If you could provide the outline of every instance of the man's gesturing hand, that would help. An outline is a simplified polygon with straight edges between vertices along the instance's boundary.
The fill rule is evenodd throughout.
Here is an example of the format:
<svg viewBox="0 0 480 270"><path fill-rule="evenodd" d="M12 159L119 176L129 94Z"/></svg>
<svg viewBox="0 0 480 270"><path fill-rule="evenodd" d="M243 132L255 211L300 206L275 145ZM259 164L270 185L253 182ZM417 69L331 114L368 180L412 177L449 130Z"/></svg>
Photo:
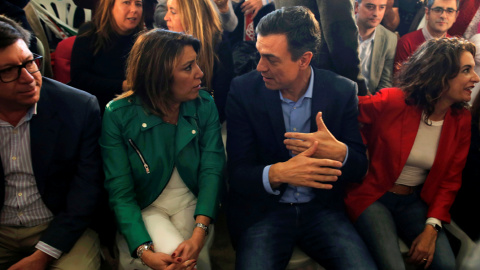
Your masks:
<svg viewBox="0 0 480 270"><path fill-rule="evenodd" d="M305 151L314 144L312 143L316 141L319 143L315 153L311 156L318 159L331 159L343 162L345 158L347 150L347 146L343 143L337 140L330 132L323 122L322 112L319 112L316 117L316 121L318 130L313 133L307 133L289 132L285 133L285 137L290 138L284 140L284 144L286 145L287 149L291 150L293 154L297 155Z"/></svg>
<svg viewBox="0 0 480 270"><path fill-rule="evenodd" d="M311 157L317 152L318 142L314 141L310 148L285 162L277 163L270 167L269 176L269 180L272 188L274 189L279 187L283 183L285 183L296 186L302 186L323 189L331 189L333 185L324 183L325 182L335 182L341 174L341 172L338 168L342 167L342 163L338 161L327 159L319 159Z"/></svg>

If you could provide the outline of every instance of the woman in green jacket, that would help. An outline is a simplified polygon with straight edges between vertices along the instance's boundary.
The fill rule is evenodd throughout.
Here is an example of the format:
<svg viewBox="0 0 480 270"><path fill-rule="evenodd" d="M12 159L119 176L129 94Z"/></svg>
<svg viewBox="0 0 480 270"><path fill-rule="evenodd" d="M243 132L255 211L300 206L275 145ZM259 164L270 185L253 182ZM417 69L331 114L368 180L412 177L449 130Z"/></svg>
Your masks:
<svg viewBox="0 0 480 270"><path fill-rule="evenodd" d="M102 134L100 141L106 178L105 186L109 193L110 204L115 213L121 236L117 237L120 254L120 263L124 269L142 269L142 264L154 269L192 269L196 264L199 269L209 269L208 250L210 224L215 218L223 185L223 175L225 157L217 111L213 100L200 86L203 73L198 66L196 60L200 44L195 38L184 34L156 29L140 35L132 49L127 64L127 83L130 89L108 104L104 115ZM130 255L140 259L132 260Z"/></svg>

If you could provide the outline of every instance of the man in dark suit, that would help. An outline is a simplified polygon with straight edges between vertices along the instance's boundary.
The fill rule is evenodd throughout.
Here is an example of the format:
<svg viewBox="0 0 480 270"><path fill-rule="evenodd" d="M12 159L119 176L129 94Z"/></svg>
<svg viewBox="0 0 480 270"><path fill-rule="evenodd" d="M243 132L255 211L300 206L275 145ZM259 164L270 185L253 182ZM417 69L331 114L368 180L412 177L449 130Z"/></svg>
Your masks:
<svg viewBox="0 0 480 270"><path fill-rule="evenodd" d="M0 208L0 269L45 269L50 266L60 269L98 269L100 265L98 236L88 228L91 222L93 212L98 202L101 189L101 161L99 153L98 140L101 127L98 102L94 96L41 76L37 62L42 57L32 54L28 48L29 33L8 18L2 17L0 21Z"/></svg>
<svg viewBox="0 0 480 270"><path fill-rule="evenodd" d="M358 52L359 43L357 39L358 34L358 30L355 23L354 12L354 0L275 0L275 5L277 9L282 7L297 6L304 6L310 9L314 13L316 18L319 22L322 39L320 50L318 54L318 61L312 61L314 67L330 70L354 81L358 83L359 94L366 95L366 84L360 70L360 62Z"/></svg>
<svg viewBox="0 0 480 270"><path fill-rule="evenodd" d="M349 181L359 182L367 170L367 160L357 121L356 83L329 71L312 68L310 62L317 51L320 39L317 22L311 12L303 7L292 7L277 10L263 17L257 27L258 36L256 46L261 57L256 70L233 80L226 107L227 117L227 147L230 190L228 216L229 227L236 250L236 269L285 269L295 245L299 246L304 252L328 269L376 269L375 265L365 245L346 216L343 207L343 185Z"/></svg>

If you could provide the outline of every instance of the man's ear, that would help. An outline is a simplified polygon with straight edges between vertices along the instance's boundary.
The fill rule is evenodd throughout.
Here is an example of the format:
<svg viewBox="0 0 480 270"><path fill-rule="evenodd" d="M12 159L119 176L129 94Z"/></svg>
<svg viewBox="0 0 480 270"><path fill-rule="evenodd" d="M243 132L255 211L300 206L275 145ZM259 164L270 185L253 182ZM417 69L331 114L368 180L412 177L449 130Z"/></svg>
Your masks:
<svg viewBox="0 0 480 270"><path fill-rule="evenodd" d="M301 69L305 69L308 68L313 57L313 53L311 51L307 51L301 56L299 60L300 60L300 67Z"/></svg>

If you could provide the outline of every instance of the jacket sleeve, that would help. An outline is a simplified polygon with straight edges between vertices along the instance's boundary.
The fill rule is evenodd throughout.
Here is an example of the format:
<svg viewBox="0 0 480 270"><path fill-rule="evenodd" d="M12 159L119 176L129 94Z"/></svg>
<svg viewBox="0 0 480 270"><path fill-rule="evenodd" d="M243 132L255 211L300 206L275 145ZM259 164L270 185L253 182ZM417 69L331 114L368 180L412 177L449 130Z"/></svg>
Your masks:
<svg viewBox="0 0 480 270"><path fill-rule="evenodd" d="M226 161L225 154L225 149L223 145L221 134L221 126L218 119L217 110L213 102L203 102L202 109L198 112L200 117L205 121L203 126L202 135L199 142L200 146L200 163L198 185L199 190L197 198L197 204L195 212L195 216L200 215L205 215L215 220L221 197L224 190L224 170ZM205 93L206 98L211 99L209 95Z"/></svg>
<svg viewBox="0 0 480 270"><path fill-rule="evenodd" d="M237 193L250 197L255 196L259 198L271 195L265 189L263 185L262 178L263 169L268 165L276 163L278 161L273 161L268 164L260 160L260 147L256 141L256 135L249 116L248 109L245 105L244 96L241 94L244 87L251 87L253 84L246 84L244 77L237 78L232 81L226 107L227 119L227 150L228 160L227 165L228 173L229 189Z"/></svg>
<svg viewBox="0 0 480 270"><path fill-rule="evenodd" d="M442 158L449 158L448 163L450 167L445 170L446 174L441 176L441 179L430 179L433 180L438 181L439 185L430 202L430 198L425 198L429 206L427 217L434 217L448 223L450 222L450 214L449 212L457 193L460 188L462 179L462 172L464 168L470 146L471 134L471 117L469 112L464 112L464 115L459 116L460 120L459 121L460 129L459 127L455 137L450 139L458 142L453 150L455 151L450 158L446 156Z"/></svg>
<svg viewBox="0 0 480 270"><path fill-rule="evenodd" d="M100 133L100 114L97 100L92 96L84 106L85 113L84 118L81 122L81 136L79 144L78 157L76 164L75 172L69 185L68 193L66 196L65 205L59 213L55 215L48 228L42 235L40 240L51 246L64 252L69 252L69 251L91 223L92 216L98 204L101 190L101 164L100 153L98 145L98 140ZM79 118L79 115L74 116Z"/></svg>
<svg viewBox="0 0 480 270"><path fill-rule="evenodd" d="M342 179L353 182L358 182L362 180L368 168L368 163L365 146L362 141L359 130L358 117L358 100L356 95L357 91L351 91L350 97L347 97L341 120L342 127L341 132L337 138L340 141L344 143L348 146L348 157L346 162L342 168ZM355 88L358 87L354 83Z"/></svg>
<svg viewBox="0 0 480 270"><path fill-rule="evenodd" d="M137 247L146 242L151 240L143 221L140 207L135 198L134 182L127 152L127 146L124 141L122 135L122 128L121 121L115 111L113 111L107 106L103 120L102 133L100 139L100 144L102 152L104 172L105 172L105 187L109 194L109 203L115 214L120 231L126 239L131 253L133 254Z"/></svg>

